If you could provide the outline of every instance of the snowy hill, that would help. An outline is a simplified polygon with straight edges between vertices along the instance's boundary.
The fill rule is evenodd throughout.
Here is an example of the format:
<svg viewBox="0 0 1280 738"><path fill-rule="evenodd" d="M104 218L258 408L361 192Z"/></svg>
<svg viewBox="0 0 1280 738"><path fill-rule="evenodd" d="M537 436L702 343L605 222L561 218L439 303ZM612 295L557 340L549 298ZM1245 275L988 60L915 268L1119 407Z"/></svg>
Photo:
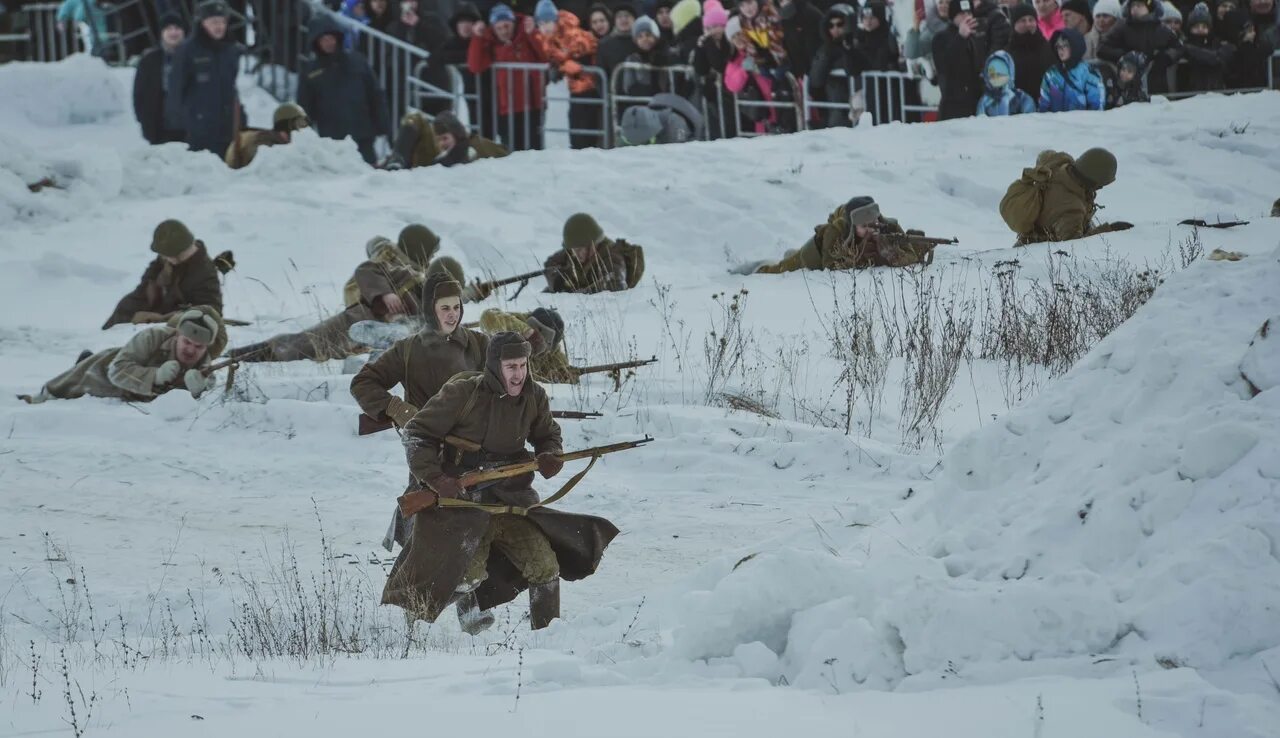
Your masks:
<svg viewBox="0 0 1280 738"><path fill-rule="evenodd" d="M145 147L128 112L128 77L85 59L1 68L0 153L0 546L0 698L14 706L1 725L18 734L65 728L62 661L94 702L90 734L274 735L304 727L315 736L413 728L402 706L428 689L446 693L438 727L551 734L914 735L1273 736L1279 723L1280 585L1280 406L1275 332L1258 331L1280 308L1280 220L1263 217L1280 191L1280 93L1153 104L1111 112L820 132L769 139L615 151L529 153L444 171L370 172L350 144L303 135L238 172L179 146ZM606 378L552 390L553 407L602 410L606 418L564 426L569 447L652 434L655 444L603 461L562 506L608 517L623 529L596 576L565 587L564 622L530 635L518 600L492 631L472 640L446 616L410 640L397 613L374 606L389 557L377 546L405 471L395 436L359 438L342 363L259 365L242 372L234 390L133 406L91 398L29 407L12 399L68 367L80 349L121 345L134 328L97 329L117 299L136 283L156 221L178 216L213 250L234 249L238 265L223 285L229 316L254 322L231 332L234 345L305 327L340 307L341 289L369 237L425 221L472 274L527 272L558 246L562 220L579 209L646 250L646 282L628 294L548 297L531 285L512 306L554 305L566 316L571 357L593 363L656 354L662 361L616 387ZM1119 180L1100 194L1106 217L1135 222L1134 230L1064 246L1016 249L995 208L1007 184L1047 146L1074 153L1103 144L1119 156ZM854 194L872 194L902 224L961 239L922 273L731 276L729 266L795 249L830 211ZM1055 294L1082 344L1056 357L1066 365L1107 334L1064 374L999 346L1001 308ZM279 655L245 628L334 605L324 616L369 638L361 656ZM879 356L854 383L840 349L865 322ZM911 334L958 342L953 362L929 364L902 339ZM1233 230L1192 232L1177 220L1219 217L1254 221ZM1148 296L1151 300L1112 332L1114 297ZM933 414L916 378L922 367L945 382ZM247 90L251 122L270 113L269 102ZM1199 249L1243 252L1240 262L1204 260ZM48 175L65 188L30 193L25 184ZM950 317L921 328L920 314Z"/></svg>

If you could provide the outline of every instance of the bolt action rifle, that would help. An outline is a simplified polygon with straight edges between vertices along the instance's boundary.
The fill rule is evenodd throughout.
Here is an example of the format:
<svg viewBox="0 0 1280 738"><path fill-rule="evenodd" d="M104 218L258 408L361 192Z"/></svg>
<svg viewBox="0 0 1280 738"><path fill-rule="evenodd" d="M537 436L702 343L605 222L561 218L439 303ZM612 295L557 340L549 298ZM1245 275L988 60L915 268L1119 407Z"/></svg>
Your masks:
<svg viewBox="0 0 1280 738"><path fill-rule="evenodd" d="M487 295L499 287L518 283L520 286L510 299L515 299L523 290L528 284L529 280L535 277L544 275L544 271L540 269L506 278L484 281L478 281L474 284L478 291Z"/></svg>
<svg viewBox="0 0 1280 738"><path fill-rule="evenodd" d="M579 375L595 373L607 373L611 375L615 383L615 388L619 388L621 384L621 374L623 370L636 368L658 362L656 356L647 360L636 359L628 361L582 367L570 367L570 371L575 372Z"/></svg>
<svg viewBox="0 0 1280 738"><path fill-rule="evenodd" d="M377 420L364 413L360 413L358 417L358 436L365 436L381 432L392 428L394 424L389 420ZM603 417L601 413L594 412L551 410L552 418L568 420L580 420Z"/></svg>
<svg viewBox="0 0 1280 738"><path fill-rule="evenodd" d="M536 457L524 461L480 467L461 476L458 480L464 488L530 473L539 469ZM409 491L397 499L402 516L406 518L437 505L448 506L453 502L448 498L442 501L435 492L429 489ZM558 454L557 458L564 462L587 458L592 459L592 463L601 456L636 448L653 441L652 437L647 436L642 439L599 446ZM445 442L464 447L475 445L463 439L447 436ZM562 491L540 504L545 505L561 497L572 485L567 485Z"/></svg>

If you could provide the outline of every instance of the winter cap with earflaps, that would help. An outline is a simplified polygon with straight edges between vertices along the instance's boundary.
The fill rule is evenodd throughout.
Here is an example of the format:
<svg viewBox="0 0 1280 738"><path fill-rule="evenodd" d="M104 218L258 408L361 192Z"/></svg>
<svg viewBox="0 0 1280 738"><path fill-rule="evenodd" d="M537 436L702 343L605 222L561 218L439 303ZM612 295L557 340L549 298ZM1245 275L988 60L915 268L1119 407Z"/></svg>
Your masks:
<svg viewBox="0 0 1280 738"><path fill-rule="evenodd" d="M662 129L662 121L658 112L646 106L632 106L625 111L620 122L620 132L624 143L628 145L642 145L651 143Z"/></svg>
<svg viewBox="0 0 1280 738"><path fill-rule="evenodd" d="M428 274L423 283L421 293L420 308L424 322L437 331L440 327L435 316L435 305L438 300L456 296L461 301L463 288L461 283L453 279L452 275L443 271Z"/></svg>
<svg viewBox="0 0 1280 738"><path fill-rule="evenodd" d="M197 309L191 309L182 314L178 323L178 333L190 340L206 346L211 345L218 334L218 323L214 318Z"/></svg>
<svg viewBox="0 0 1280 738"><path fill-rule="evenodd" d="M645 15L638 18L634 24L631 33L633 39L637 39L642 34L650 34L656 38L661 36L661 30L657 23L650 16Z"/></svg>
<svg viewBox="0 0 1280 738"><path fill-rule="evenodd" d="M172 258L176 258L193 245L195 241L193 234L183 223L175 219L169 219L158 224L154 231L151 250L159 255Z"/></svg>
<svg viewBox="0 0 1280 738"><path fill-rule="evenodd" d="M436 115L432 122L432 129L436 136L447 134L452 135L455 139L455 143L460 143L464 141L469 137L465 126L452 111L444 111Z"/></svg>
<svg viewBox="0 0 1280 738"><path fill-rule="evenodd" d="M604 232L597 222L591 215L584 213L576 213L568 218L564 225L562 235L562 247L567 248L583 247L600 242L604 237Z"/></svg>
<svg viewBox="0 0 1280 738"><path fill-rule="evenodd" d="M1092 11L1095 18L1099 15L1108 15L1118 20L1122 17L1123 11L1119 0L1099 0L1093 7Z"/></svg>
<svg viewBox="0 0 1280 738"><path fill-rule="evenodd" d="M532 347L520 334L509 331L504 331L493 335L490 339L487 351L486 362L486 370L499 380L502 379L501 362L523 358L527 359L532 354Z"/></svg>
<svg viewBox="0 0 1280 738"><path fill-rule="evenodd" d="M704 10L697 0L681 0L671 9L671 16L673 32L678 35L691 23L701 15Z"/></svg>
<svg viewBox="0 0 1280 738"><path fill-rule="evenodd" d="M427 275L442 273L447 275L460 284L465 284L465 273L462 267L458 261L452 257L446 255L435 258L428 266L426 271Z"/></svg>
<svg viewBox="0 0 1280 738"><path fill-rule="evenodd" d="M867 225L876 221L880 216L880 208L870 196L857 196L850 199L844 206L845 216L850 225Z"/></svg>
<svg viewBox="0 0 1280 738"><path fill-rule="evenodd" d="M728 14L723 5L719 0L707 0L702 7L702 12L703 26L704 30L719 27L725 27L728 21Z"/></svg>
<svg viewBox="0 0 1280 738"><path fill-rule="evenodd" d="M558 11L556 6L552 0L539 0L535 7L534 16L535 22L540 23L555 23L558 19Z"/></svg>
<svg viewBox="0 0 1280 738"><path fill-rule="evenodd" d="M1115 156L1105 148L1091 148L1083 153L1075 160L1074 167L1077 174L1096 189L1100 189L1114 182L1118 166Z"/></svg>
<svg viewBox="0 0 1280 738"><path fill-rule="evenodd" d="M410 224L402 229L398 237L398 245L401 251L412 261L420 266L428 264L438 249L440 242L440 238L424 224Z"/></svg>
<svg viewBox="0 0 1280 738"><path fill-rule="evenodd" d="M490 10L488 20L488 25L492 26L499 22L506 21L514 22L516 18L514 11L508 6L502 3L498 3Z"/></svg>

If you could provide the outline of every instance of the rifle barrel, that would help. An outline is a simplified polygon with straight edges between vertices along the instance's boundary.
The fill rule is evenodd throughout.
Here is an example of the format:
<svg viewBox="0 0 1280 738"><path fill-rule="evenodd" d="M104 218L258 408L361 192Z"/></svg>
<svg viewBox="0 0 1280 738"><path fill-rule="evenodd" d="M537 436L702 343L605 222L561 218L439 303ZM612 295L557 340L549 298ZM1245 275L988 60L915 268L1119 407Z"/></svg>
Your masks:
<svg viewBox="0 0 1280 738"><path fill-rule="evenodd" d="M483 284L490 289L517 283L524 282L532 278L539 276L543 274L543 270L539 270L516 275L511 277L488 281Z"/></svg>
<svg viewBox="0 0 1280 738"><path fill-rule="evenodd" d="M610 364L593 365L584 367L572 367L578 374L585 374L606 372L639 367L658 362L655 356L647 360L642 360L638 359Z"/></svg>

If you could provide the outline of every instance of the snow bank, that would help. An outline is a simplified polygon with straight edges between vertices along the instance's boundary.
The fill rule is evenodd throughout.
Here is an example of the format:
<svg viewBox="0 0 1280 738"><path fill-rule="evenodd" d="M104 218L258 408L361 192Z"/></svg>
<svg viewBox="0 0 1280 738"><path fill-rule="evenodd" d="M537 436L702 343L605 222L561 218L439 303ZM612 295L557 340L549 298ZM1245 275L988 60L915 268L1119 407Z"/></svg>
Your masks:
<svg viewBox="0 0 1280 738"><path fill-rule="evenodd" d="M105 123L128 112L128 101L124 90L110 68L100 59L79 53L57 63L36 63L14 62L0 66L0 99L5 101L0 113L7 117L44 127Z"/></svg>
<svg viewBox="0 0 1280 738"><path fill-rule="evenodd" d="M1215 668L1280 645L1280 396L1273 387L1274 349L1258 325L1280 307L1280 251L1238 263L1202 262L1162 286L1152 301L1039 398L958 444L946 457L937 488L897 513L905 519L823 535L823 551L769 550L745 560L676 598L672 619L672 653L678 657L734 665L742 672L804 686L891 687L912 676L956 674L982 665L1110 654L1137 661ZM881 533L899 544L888 552L872 552L868 542ZM1246 387L1240 367L1259 377L1256 398Z"/></svg>

